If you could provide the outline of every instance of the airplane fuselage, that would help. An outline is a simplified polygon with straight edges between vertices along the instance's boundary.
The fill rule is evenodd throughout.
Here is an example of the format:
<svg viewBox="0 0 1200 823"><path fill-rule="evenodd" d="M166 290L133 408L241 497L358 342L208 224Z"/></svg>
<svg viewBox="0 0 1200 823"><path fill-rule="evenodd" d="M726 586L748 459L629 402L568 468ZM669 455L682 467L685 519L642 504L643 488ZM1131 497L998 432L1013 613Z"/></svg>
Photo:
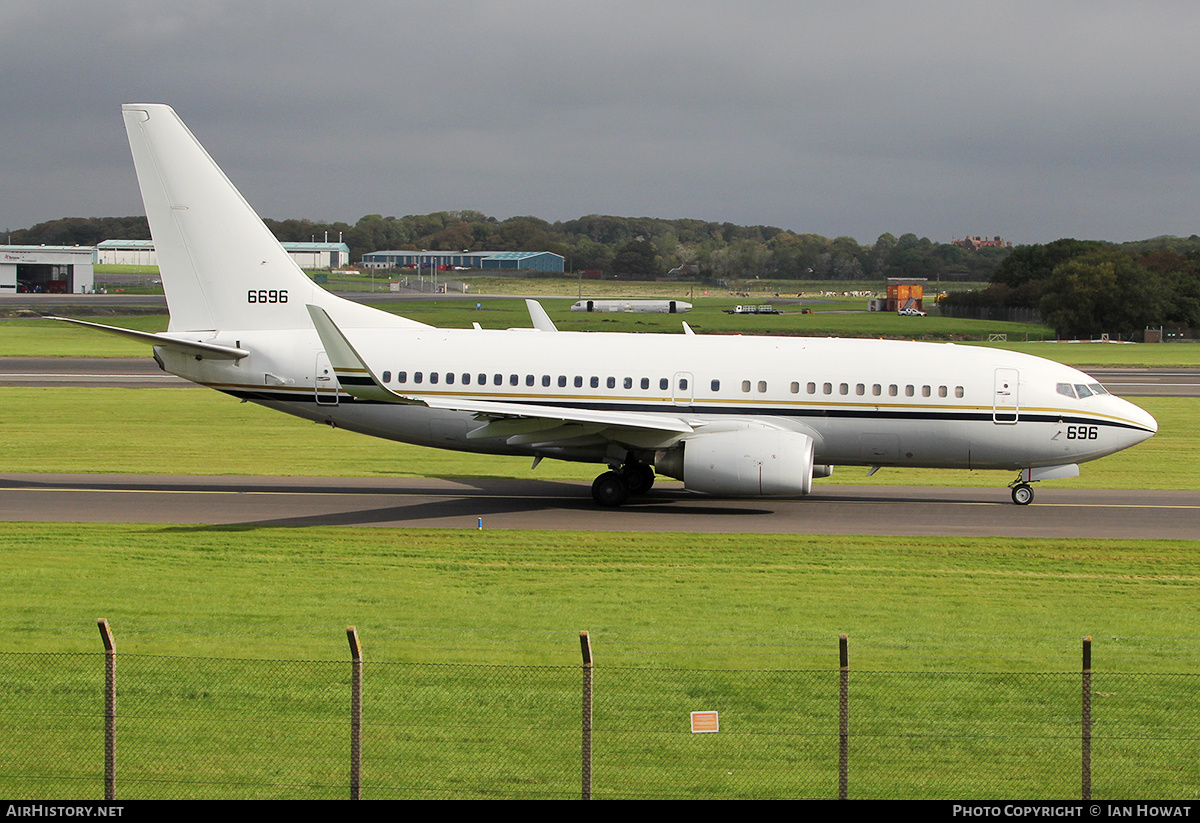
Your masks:
<svg viewBox="0 0 1200 823"><path fill-rule="evenodd" d="M973 346L855 339L428 329L379 329L363 335L360 353L384 385L400 394L664 415L685 419L697 429L713 431L753 422L812 435L817 464L1005 469L1082 463L1128 447L1153 434L1157 424L1139 407L1096 389L1097 382L1079 370L1037 357ZM378 437L445 448L600 462L613 459L606 440L584 430L549 447L511 427L480 437L484 424L471 412L359 400L340 389L315 332L259 331L224 332L209 341L247 347L254 353L237 362L200 359L163 351L159 354L168 370L190 380L289 413ZM657 434L626 446L649 452L671 447L674 439Z"/></svg>

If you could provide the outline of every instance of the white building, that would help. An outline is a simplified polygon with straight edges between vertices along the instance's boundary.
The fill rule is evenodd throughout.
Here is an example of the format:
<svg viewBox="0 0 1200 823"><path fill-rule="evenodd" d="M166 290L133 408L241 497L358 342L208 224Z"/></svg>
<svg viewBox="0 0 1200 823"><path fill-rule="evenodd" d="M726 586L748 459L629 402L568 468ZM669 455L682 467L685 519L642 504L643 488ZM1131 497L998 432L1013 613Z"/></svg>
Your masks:
<svg viewBox="0 0 1200 823"><path fill-rule="evenodd" d="M96 248L91 246L10 246L0 246L0 295L11 295L19 293L46 293L57 294L90 293L94 291L94 266L96 259Z"/></svg>

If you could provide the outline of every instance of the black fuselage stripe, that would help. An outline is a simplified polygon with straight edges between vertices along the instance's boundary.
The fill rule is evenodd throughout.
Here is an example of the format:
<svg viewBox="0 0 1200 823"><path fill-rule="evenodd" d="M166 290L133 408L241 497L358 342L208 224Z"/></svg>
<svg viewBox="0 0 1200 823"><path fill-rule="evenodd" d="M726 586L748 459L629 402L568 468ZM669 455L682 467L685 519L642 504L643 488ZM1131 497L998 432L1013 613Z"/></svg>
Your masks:
<svg viewBox="0 0 1200 823"><path fill-rule="evenodd" d="M998 417L1001 425L1012 424L1012 412L1007 410L993 414L990 410L975 411L897 410L890 411L869 409L782 407L749 408L697 404L647 407L638 403L564 402L555 403L522 400L520 405L594 411L681 414L783 417L804 419L894 421L946 421L995 422ZM1058 423L1076 425L1095 425L1113 428L1146 431L1143 427L1121 421L1057 414L1020 412L1019 422ZM315 394L309 392L224 390L228 394L249 401L302 403L332 408L335 404L318 402ZM380 400L362 399L340 394L338 402L356 405L402 405ZM488 400L501 405L506 401Z"/></svg>

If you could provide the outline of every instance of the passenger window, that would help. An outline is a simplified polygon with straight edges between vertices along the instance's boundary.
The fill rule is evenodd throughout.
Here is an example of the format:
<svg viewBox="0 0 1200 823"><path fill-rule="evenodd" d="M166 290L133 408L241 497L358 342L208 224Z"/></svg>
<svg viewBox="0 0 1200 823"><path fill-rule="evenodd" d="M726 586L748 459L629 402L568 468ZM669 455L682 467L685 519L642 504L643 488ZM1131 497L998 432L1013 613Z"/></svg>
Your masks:
<svg viewBox="0 0 1200 823"><path fill-rule="evenodd" d="M849 389L848 384L842 382L839 386L839 395L846 395L849 393Z"/></svg>
<svg viewBox="0 0 1200 823"><path fill-rule="evenodd" d="M872 389L872 394L875 396L880 396L882 392L882 386L879 384L873 384Z"/></svg>
<svg viewBox="0 0 1200 823"><path fill-rule="evenodd" d="M965 393L963 386L957 386L955 389L955 394L956 398L963 398Z"/></svg>
<svg viewBox="0 0 1200 823"><path fill-rule="evenodd" d="M915 387L912 385L905 385L905 394L907 397L911 397L915 396Z"/></svg>
<svg viewBox="0 0 1200 823"><path fill-rule="evenodd" d="M720 381L715 379L711 381L711 392L718 392L720 388Z"/></svg>
<svg viewBox="0 0 1200 823"><path fill-rule="evenodd" d="M623 381L623 387L627 390L632 389L633 383L633 378L626 376Z"/></svg>
<svg viewBox="0 0 1200 823"><path fill-rule="evenodd" d="M435 372L434 373L430 373L429 378L429 382L432 384L437 384L439 381L439 374Z"/></svg>
<svg viewBox="0 0 1200 823"><path fill-rule="evenodd" d="M663 391L667 391L669 387L669 380L666 378L661 378L659 384L659 388Z"/></svg>
<svg viewBox="0 0 1200 823"><path fill-rule="evenodd" d="M649 390L650 386L650 379L646 377L642 377L640 383L640 388L643 390Z"/></svg>
<svg viewBox="0 0 1200 823"><path fill-rule="evenodd" d="M414 383L419 384L423 382L423 373L419 371L414 373L413 377Z"/></svg>
<svg viewBox="0 0 1200 823"><path fill-rule="evenodd" d="M464 385L470 385L471 381L471 376L468 372L461 375L461 383Z"/></svg>
<svg viewBox="0 0 1200 823"><path fill-rule="evenodd" d="M766 381L758 381L757 388L758 393L765 393L767 390L767 385Z"/></svg>
<svg viewBox="0 0 1200 823"><path fill-rule="evenodd" d="M445 382L449 385L453 385L455 381L455 375L452 373L448 373L445 377Z"/></svg>
<svg viewBox="0 0 1200 823"><path fill-rule="evenodd" d="M948 395L948 390L946 386L939 386L938 391L938 396L941 398L946 398Z"/></svg>
<svg viewBox="0 0 1200 823"><path fill-rule="evenodd" d="M606 384L607 388L611 389L615 389L616 382L615 377L607 377Z"/></svg>
<svg viewBox="0 0 1200 823"><path fill-rule="evenodd" d="M681 378L679 381L679 390L688 390L688 382L687 378Z"/></svg>
<svg viewBox="0 0 1200 823"><path fill-rule="evenodd" d="M558 387L562 388L567 386L567 377L564 375L559 375L557 383Z"/></svg>
<svg viewBox="0 0 1200 823"><path fill-rule="evenodd" d="M551 379L550 375L543 375L542 378L541 383L543 387L549 387L551 384Z"/></svg>
<svg viewBox="0 0 1200 823"><path fill-rule="evenodd" d="M391 374L390 370L385 370L382 374L382 382L387 383L391 381Z"/></svg>
<svg viewBox="0 0 1200 823"><path fill-rule="evenodd" d="M397 374L397 383L407 383L407 372L403 371L399 371Z"/></svg>
<svg viewBox="0 0 1200 823"><path fill-rule="evenodd" d="M856 384L856 395L861 396L865 394L865 384Z"/></svg>
<svg viewBox="0 0 1200 823"><path fill-rule="evenodd" d="M792 382L790 385L790 392L794 394L799 394L799 382Z"/></svg>
<svg viewBox="0 0 1200 823"><path fill-rule="evenodd" d="M930 385L923 385L922 388L922 397L930 397L932 393Z"/></svg>
<svg viewBox="0 0 1200 823"><path fill-rule="evenodd" d="M807 393L811 395L816 393L816 386L815 382L808 382L806 389Z"/></svg>
<svg viewBox="0 0 1200 823"><path fill-rule="evenodd" d="M832 384L827 382L823 384L823 392L826 396L832 394Z"/></svg>
<svg viewBox="0 0 1200 823"><path fill-rule="evenodd" d="M890 384L888 388L888 395L894 397L898 395L898 386L895 384Z"/></svg>
<svg viewBox="0 0 1200 823"><path fill-rule="evenodd" d="M493 381L494 385L499 386L503 384L503 378L501 374L494 374Z"/></svg>
<svg viewBox="0 0 1200 823"><path fill-rule="evenodd" d="M515 374L511 374L510 377L509 382L511 386L519 386L519 375Z"/></svg>
<svg viewBox="0 0 1200 823"><path fill-rule="evenodd" d="M574 377L574 386L577 388L582 388L583 384L583 377L578 375Z"/></svg>
<svg viewBox="0 0 1200 823"><path fill-rule="evenodd" d="M741 386L743 392L749 392L751 387L750 380L743 380Z"/></svg>
<svg viewBox="0 0 1200 823"><path fill-rule="evenodd" d="M599 380L598 376L592 376L589 381L590 387L594 389L599 387Z"/></svg>
<svg viewBox="0 0 1200 823"><path fill-rule="evenodd" d="M529 387L533 386L535 382L535 377L531 374L526 375L525 385Z"/></svg>

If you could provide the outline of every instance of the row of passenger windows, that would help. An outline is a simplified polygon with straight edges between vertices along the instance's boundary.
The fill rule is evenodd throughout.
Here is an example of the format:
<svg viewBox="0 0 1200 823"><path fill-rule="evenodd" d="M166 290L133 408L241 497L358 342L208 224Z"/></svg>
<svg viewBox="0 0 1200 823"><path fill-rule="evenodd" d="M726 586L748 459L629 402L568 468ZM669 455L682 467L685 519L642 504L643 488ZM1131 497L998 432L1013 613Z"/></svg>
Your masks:
<svg viewBox="0 0 1200 823"><path fill-rule="evenodd" d="M472 385L473 378L476 385L485 386L489 384L489 375L481 373L477 375L433 372L427 373L418 371L411 374L405 371L397 371L396 382L401 385L410 381L415 384L443 382L447 385L453 385L457 382L462 385ZM533 374L525 374L523 381L521 375L511 374L506 377L502 374L492 374L490 384L496 386L520 386L523 382L526 387L533 387L539 383L543 387L550 387L554 384L561 388L567 387L569 378L565 375L558 375L555 381L550 375L541 375L540 380ZM643 377L636 383L641 390L650 390L652 382L650 377ZM610 376L603 379L606 388L613 389L617 388L618 378ZM592 375L587 381L589 388L600 388L602 378ZM633 377L624 377L621 382L623 389L631 389L636 385ZM661 378L657 381L659 390L666 391L670 388L669 378ZM574 388L583 388L585 384L584 376L576 375L572 381ZM391 383L391 372L386 369L382 374L383 383ZM686 390L689 384L687 378L680 378L679 389Z"/></svg>
<svg viewBox="0 0 1200 823"><path fill-rule="evenodd" d="M584 388L586 379L580 375L568 376L535 375L501 374L487 374L423 372L398 371L395 376L397 384L453 384L485 386L489 384L496 386L535 386L567 388L569 383L575 388ZM951 390L946 386L915 385L884 384L856 384L840 383L836 385L836 393L845 396L852 393L857 396L884 396L885 390L888 397L906 396L932 397L935 391L938 397L947 398ZM635 386L647 392L655 381L647 377L640 378L624 377L619 380L622 389L632 390ZM835 393L835 384L810 382L803 386L808 395L831 395ZM602 384L609 389L617 388L619 378L612 376L605 377L591 376L586 381L587 386L594 389L600 388ZM768 381L742 380L741 391L748 393L753 389L760 393L767 393ZM670 379L664 377L656 380L659 391L669 391ZM800 394L802 383L795 381L790 383L790 393ZM688 377L679 377L678 388L684 391L688 389ZM720 392L720 380L715 379L710 382L711 392ZM956 386L953 390L955 398L964 398L963 386ZM382 377L384 383L392 382L392 373L384 370Z"/></svg>
<svg viewBox="0 0 1200 823"><path fill-rule="evenodd" d="M904 396L911 397L917 396L919 390L921 397L932 397L936 388L929 385L916 386L909 384L902 386L895 384L887 384L885 393L890 397ZM869 390L870 396L879 397L885 394L884 384L871 384ZM859 383L853 385L853 395L858 396L866 396L868 392L867 384ZM839 383L836 387L837 395L851 395L851 384ZM827 382L820 385L820 394L831 395L835 390L835 384ZM949 386L936 386L937 397L946 398L950 393ZM818 383L808 382L805 386L806 393L812 395L818 393ZM953 390L955 398L963 398L965 394L964 386L956 386ZM800 393L800 382L792 382L790 386L791 393L796 394ZM766 381L758 381L757 390L761 393L766 391ZM751 389L750 381L743 381L742 390L748 393Z"/></svg>

